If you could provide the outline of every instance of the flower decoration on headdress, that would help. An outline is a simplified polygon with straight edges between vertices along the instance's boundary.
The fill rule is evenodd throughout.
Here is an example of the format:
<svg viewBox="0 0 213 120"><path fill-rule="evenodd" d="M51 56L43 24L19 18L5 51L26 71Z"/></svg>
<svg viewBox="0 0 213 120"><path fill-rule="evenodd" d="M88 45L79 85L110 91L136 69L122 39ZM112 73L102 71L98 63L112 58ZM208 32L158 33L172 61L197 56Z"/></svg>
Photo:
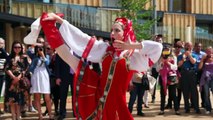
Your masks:
<svg viewBox="0 0 213 120"><path fill-rule="evenodd" d="M136 37L134 33L132 25L132 21L126 18L116 18L115 23L118 23L122 25L123 27L124 32L123 37L124 35L124 41L127 41L128 40L128 36L129 36L132 42L136 42Z"/></svg>

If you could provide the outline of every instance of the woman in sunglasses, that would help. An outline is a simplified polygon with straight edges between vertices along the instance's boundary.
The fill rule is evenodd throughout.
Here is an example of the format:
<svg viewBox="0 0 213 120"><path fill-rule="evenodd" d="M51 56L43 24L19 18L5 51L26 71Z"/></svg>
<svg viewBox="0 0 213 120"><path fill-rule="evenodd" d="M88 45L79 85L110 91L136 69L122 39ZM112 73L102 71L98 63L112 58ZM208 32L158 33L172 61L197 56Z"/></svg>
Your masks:
<svg viewBox="0 0 213 120"><path fill-rule="evenodd" d="M24 90L21 86L20 81L21 83L21 78L23 77L26 70L27 69L28 61L27 62L24 56L23 58L23 48L21 43L17 41L14 41L12 45L11 53L8 60L7 61L6 68L5 66L7 76L8 78L9 90L8 94L9 100L8 100L10 107L12 116L12 120L20 120L20 105L23 105L24 103Z"/></svg>

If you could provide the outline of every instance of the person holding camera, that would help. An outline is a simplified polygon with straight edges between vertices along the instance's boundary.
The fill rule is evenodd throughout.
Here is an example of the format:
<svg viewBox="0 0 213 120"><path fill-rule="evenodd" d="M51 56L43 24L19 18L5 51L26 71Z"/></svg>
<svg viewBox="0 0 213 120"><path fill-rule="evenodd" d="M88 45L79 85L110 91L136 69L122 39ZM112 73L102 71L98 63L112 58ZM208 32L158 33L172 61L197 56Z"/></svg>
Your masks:
<svg viewBox="0 0 213 120"><path fill-rule="evenodd" d="M35 49L35 56L30 67L30 72L32 73L31 80L31 84L32 86L29 93L34 94L34 98L36 106L36 107L38 110L39 120L40 120L43 118L41 110L41 104L40 102L41 98L41 94L44 94L46 105L48 110L49 118L52 119L51 112L51 107L50 90L50 79L49 74L50 74L48 66L50 62L49 56L47 55L45 55L45 51L43 47L44 46L36 46Z"/></svg>
<svg viewBox="0 0 213 120"><path fill-rule="evenodd" d="M177 60L176 56L172 53L172 48L170 44L168 44L164 43L164 45L162 55L160 59L160 63L157 70L159 71L159 75L160 93L161 97L160 108L161 111L160 111L159 115L163 115L164 114L165 104L165 98L167 94L167 88L168 86L169 96L174 103L175 114L178 115L180 115L176 91L176 86L178 82L177 75L176 70L177 72Z"/></svg>
<svg viewBox="0 0 213 120"><path fill-rule="evenodd" d="M200 87L201 89L199 90L203 91L204 95L204 101L206 112L206 114L210 114L212 109L210 98L210 88L213 92L213 49L210 45L210 47L207 47L206 51L206 55L203 56L200 62L199 67L200 71L202 69L203 72L202 73L200 81Z"/></svg>
<svg viewBox="0 0 213 120"><path fill-rule="evenodd" d="M178 67L180 67L181 81L181 83L180 83L183 94L184 100L184 105L185 113L190 113L190 109L189 100L191 97L191 102L192 102L194 106L193 106L197 114L199 114L201 113L199 108L198 101L198 95L197 84L196 73L195 75L196 70L195 66L196 60L196 55L192 52L193 48L193 46L191 42L186 42L184 48L185 52L178 56Z"/></svg>

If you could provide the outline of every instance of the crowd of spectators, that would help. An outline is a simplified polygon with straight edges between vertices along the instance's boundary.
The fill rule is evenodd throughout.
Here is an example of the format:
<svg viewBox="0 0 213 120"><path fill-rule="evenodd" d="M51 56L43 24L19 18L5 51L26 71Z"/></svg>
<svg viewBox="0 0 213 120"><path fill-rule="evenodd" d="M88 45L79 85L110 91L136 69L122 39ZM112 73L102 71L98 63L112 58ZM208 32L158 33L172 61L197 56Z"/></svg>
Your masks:
<svg viewBox="0 0 213 120"><path fill-rule="evenodd" d="M27 116L26 112L37 112L39 120L43 119L43 116L49 115L49 119L53 119L52 110L52 104L54 104L54 112L55 116L59 116L58 119L61 120L65 118L67 113L66 108L66 101L68 92L70 87L72 93L73 72L70 68L45 41L43 37L39 37L36 45L30 45L26 46L20 42L16 41L13 42L10 53L6 52L4 48L5 46L5 41L0 37L0 93L4 93L4 112L10 112L13 120L18 120ZM130 84L130 97L128 105L129 110L131 113L137 96L137 115L142 116L146 115L142 111L142 105L144 102L144 107L149 108L148 103L148 93L151 93L152 97L151 101L154 105L155 101L156 84L158 81L160 88L160 110L159 115L165 114L163 110L173 108L172 103L173 102L176 115L182 115L179 111L180 107L181 96L183 95L184 107L185 113L190 113L192 107L196 113L201 115L200 107L205 108L205 113L210 114L212 110L210 95L210 93L213 89L213 50L212 46L207 47L204 51L201 43L195 43L194 45L190 42L176 41L173 45L168 43L163 43L163 35L157 35L154 40L163 44L164 48L163 49L161 58L158 61L148 72L142 73L135 73ZM146 84L143 80L148 79L149 88L145 88L144 84ZM41 105L46 105L46 110L42 114ZM0 108L0 114L3 114L3 108ZM199 104L199 96L201 99L201 107ZM44 103L40 103L43 97ZM99 69L102 67L97 64ZM166 95L169 98L166 100Z"/></svg>

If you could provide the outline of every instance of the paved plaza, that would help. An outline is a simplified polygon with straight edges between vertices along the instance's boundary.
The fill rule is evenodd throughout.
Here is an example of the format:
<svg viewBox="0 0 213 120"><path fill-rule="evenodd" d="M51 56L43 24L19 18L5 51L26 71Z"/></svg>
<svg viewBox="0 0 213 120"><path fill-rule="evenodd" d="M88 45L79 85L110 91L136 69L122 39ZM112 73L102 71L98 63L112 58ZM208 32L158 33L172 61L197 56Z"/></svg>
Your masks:
<svg viewBox="0 0 213 120"><path fill-rule="evenodd" d="M205 111L202 107L201 110L202 114L195 114L195 113L191 108L191 113L189 114L184 113L183 106L183 99L181 102L181 108L180 110L181 114L182 115L178 116L174 114L174 110L165 110L165 114L163 115L158 115L160 107L160 98L159 91L157 91L157 98L155 104L151 103L149 103L149 107L151 108L143 108L143 113L144 111L145 115L144 117L137 116L136 113L136 104L134 108L133 115L135 120L195 120L193 119L200 120L213 120L213 113L209 114L211 115L207 115L206 116ZM67 106L68 109L67 110L68 112L66 120L75 120L72 115L71 104L71 98L68 98L67 103L68 103ZM29 116L30 117L22 118L24 120L37 120L37 113L31 113L27 112ZM0 120L11 120L11 117L9 113L6 113L0 117ZM128 102L129 95L127 92L127 100ZM45 116L44 119L48 120L48 116ZM45 109L45 107L42 107L43 112ZM57 120L57 117L54 118ZM213 100L212 98L211 100ZM151 101L150 99L149 101Z"/></svg>

